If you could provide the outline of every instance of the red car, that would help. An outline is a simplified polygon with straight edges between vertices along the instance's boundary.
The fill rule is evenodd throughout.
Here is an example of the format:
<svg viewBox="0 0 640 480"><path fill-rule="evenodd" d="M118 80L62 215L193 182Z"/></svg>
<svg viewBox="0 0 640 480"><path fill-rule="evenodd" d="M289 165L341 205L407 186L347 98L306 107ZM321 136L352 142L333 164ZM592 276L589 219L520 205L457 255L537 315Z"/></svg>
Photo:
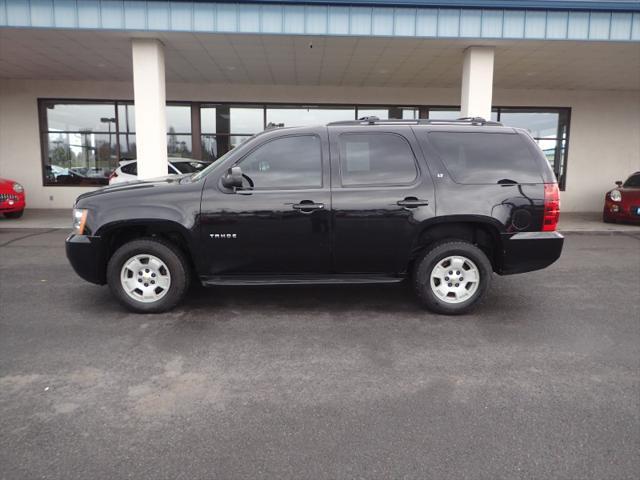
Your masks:
<svg viewBox="0 0 640 480"><path fill-rule="evenodd" d="M23 214L26 205L24 187L20 184L12 180L0 178L0 211L6 218L20 218Z"/></svg>
<svg viewBox="0 0 640 480"><path fill-rule="evenodd" d="M620 181L615 182L618 187L606 193L603 213L603 222L627 222L640 223L640 171L633 174L623 183Z"/></svg>

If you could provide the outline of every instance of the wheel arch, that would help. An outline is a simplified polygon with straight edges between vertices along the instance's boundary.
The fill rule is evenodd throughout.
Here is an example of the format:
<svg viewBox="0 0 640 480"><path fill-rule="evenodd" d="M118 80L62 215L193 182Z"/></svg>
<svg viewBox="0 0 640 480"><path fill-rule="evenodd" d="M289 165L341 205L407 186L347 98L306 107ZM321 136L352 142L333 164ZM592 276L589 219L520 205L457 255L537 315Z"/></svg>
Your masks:
<svg viewBox="0 0 640 480"><path fill-rule="evenodd" d="M487 256L494 270L498 269L501 249L501 243L500 234L504 231L504 227L493 217L477 215L455 215L444 217L439 217L425 221L419 227L413 240L407 264L407 272L411 272L415 262L427 249L444 240L455 239L467 241L479 247Z"/></svg>
<svg viewBox="0 0 640 480"><path fill-rule="evenodd" d="M191 237L191 233L182 225L176 221L164 219L134 219L123 221L115 221L105 224L95 233L103 239L106 250L106 261L108 262L115 251L121 246L130 241L140 238L159 238L170 243L180 249L189 262L192 269L195 267L194 260L194 247Z"/></svg>

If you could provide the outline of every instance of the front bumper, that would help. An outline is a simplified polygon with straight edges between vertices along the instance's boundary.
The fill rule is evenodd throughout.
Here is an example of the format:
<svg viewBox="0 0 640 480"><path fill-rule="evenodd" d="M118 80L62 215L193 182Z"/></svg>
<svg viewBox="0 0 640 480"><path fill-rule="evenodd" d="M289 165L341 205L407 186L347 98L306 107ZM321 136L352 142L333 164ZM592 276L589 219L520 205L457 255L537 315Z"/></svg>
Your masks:
<svg viewBox="0 0 640 480"><path fill-rule="evenodd" d="M628 206L617 203L607 202L603 210L603 219L606 221L615 222L619 222L640 223L640 215L636 213L638 206L634 205Z"/></svg>
<svg viewBox="0 0 640 480"><path fill-rule="evenodd" d="M66 253L67 257L73 268L80 277L89 282L102 285L106 283L106 248L101 237L93 236L70 234L65 241Z"/></svg>
<svg viewBox="0 0 640 480"><path fill-rule="evenodd" d="M503 235L502 243L503 245L502 257L498 267L498 273L504 275L522 273L542 269L552 264L560 257L563 246L564 238L559 232L524 232L511 235Z"/></svg>
<svg viewBox="0 0 640 480"><path fill-rule="evenodd" d="M23 195L16 195L9 198L0 198L0 213L8 213L21 211L25 209L26 205L25 196Z"/></svg>

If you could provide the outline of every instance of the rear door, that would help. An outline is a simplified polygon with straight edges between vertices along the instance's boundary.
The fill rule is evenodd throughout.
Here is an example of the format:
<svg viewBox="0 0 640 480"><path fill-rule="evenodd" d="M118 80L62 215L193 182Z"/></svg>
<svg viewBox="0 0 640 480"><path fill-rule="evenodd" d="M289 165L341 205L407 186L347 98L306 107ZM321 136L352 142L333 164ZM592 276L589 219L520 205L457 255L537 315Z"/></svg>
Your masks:
<svg viewBox="0 0 640 480"><path fill-rule="evenodd" d="M334 268L339 273L358 273L391 274L404 272L412 243L420 223L434 216L435 209L434 188L412 128L379 125L370 127L329 126L332 167L332 193L334 240Z"/></svg>

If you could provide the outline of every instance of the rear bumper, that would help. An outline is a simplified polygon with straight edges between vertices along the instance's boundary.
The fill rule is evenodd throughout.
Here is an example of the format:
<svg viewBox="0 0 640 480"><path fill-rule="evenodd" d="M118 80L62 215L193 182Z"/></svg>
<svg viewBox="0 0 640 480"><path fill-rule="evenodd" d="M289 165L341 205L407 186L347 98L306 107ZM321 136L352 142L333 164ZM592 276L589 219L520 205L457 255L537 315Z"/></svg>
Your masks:
<svg viewBox="0 0 640 480"><path fill-rule="evenodd" d="M100 237L72 234L65 240L66 255L74 270L80 277L89 282L102 285L106 283L106 249L103 241Z"/></svg>
<svg viewBox="0 0 640 480"><path fill-rule="evenodd" d="M511 235L503 235L502 243L503 247L502 258L497 273L504 275L522 273L542 269L552 264L560 257L563 246L564 238L559 232L524 232Z"/></svg>

